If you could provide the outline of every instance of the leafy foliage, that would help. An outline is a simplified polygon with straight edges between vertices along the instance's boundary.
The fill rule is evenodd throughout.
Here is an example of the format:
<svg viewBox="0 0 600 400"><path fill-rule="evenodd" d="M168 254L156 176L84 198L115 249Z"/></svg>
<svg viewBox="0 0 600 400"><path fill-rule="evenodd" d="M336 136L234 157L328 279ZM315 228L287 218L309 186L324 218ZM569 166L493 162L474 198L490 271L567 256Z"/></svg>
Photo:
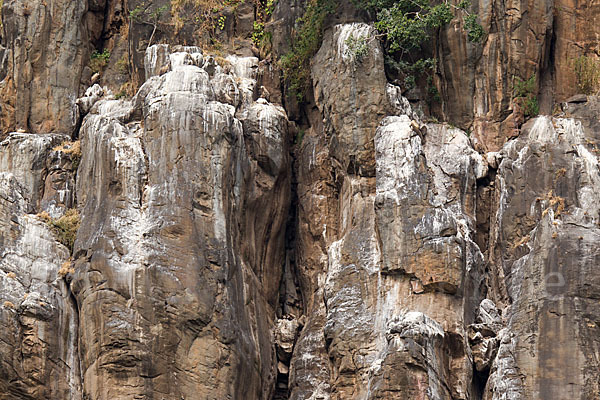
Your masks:
<svg viewBox="0 0 600 400"><path fill-rule="evenodd" d="M272 43L272 36L271 32L265 32L265 25L267 21L272 14L275 6L275 0L255 0L256 18L253 24L253 32L251 36L253 44L261 50L261 53L268 53L271 51Z"/></svg>
<svg viewBox="0 0 600 400"><path fill-rule="evenodd" d="M578 89L584 94L591 95L600 90L600 62L592 57L582 55L574 60L574 69L576 76Z"/></svg>
<svg viewBox="0 0 600 400"><path fill-rule="evenodd" d="M90 67L93 73L97 73L102 71L107 65L110 58L110 53L108 49L104 49L101 53L96 50L94 50L90 57Z"/></svg>
<svg viewBox="0 0 600 400"><path fill-rule="evenodd" d="M420 47L422 43L429 39L432 30L444 26L454 18L450 6L445 3L431 6L428 1L419 1L401 0L388 7L377 9L377 21L375 25L378 31L386 35L391 52L401 51L403 52L412 50Z"/></svg>
<svg viewBox="0 0 600 400"><path fill-rule="evenodd" d="M477 21L477 16L471 14L464 17L464 27L468 34L468 37L471 42L479 42L485 35L485 31L481 25Z"/></svg>
<svg viewBox="0 0 600 400"><path fill-rule="evenodd" d="M368 53L369 50L367 40L365 37L356 37L352 34L345 40L345 51L346 55L352 58L356 63L360 63Z"/></svg>
<svg viewBox="0 0 600 400"><path fill-rule="evenodd" d="M296 21L297 29L292 39L292 46L290 51L281 58L281 66L283 70L285 79L289 84L289 88L299 101L303 100L310 81L310 59L317 51L321 43L323 31L323 25L326 17L334 12L337 4L336 0L309 0L304 15Z"/></svg>
<svg viewBox="0 0 600 400"><path fill-rule="evenodd" d="M470 0L462 0L455 6L451 0L434 1L430 0L352 0L358 7L368 12L375 20L375 26L384 39L384 45L386 52L386 65L404 74L405 89L411 89L416 86L417 77L430 74L437 64L437 60L433 58L419 57L414 55L421 53L422 46L429 41L435 32L449 23L455 18L455 14L462 14L466 33L469 40L473 42L479 42L485 35L484 29L477 21L477 16L469 13ZM436 88L428 81L427 92L430 100L439 101L440 95ZM411 62L405 61L410 54Z"/></svg>
<svg viewBox="0 0 600 400"><path fill-rule="evenodd" d="M477 16L468 12L470 1L462 0L456 5L450 0L351 0L355 5L370 15L379 34L378 38L383 38L387 64L404 73L406 84L415 86L416 76L433 70L437 61L431 58L418 58L409 63L403 59L406 54L418 52L436 30L446 25L455 18L455 13L463 14L464 28L470 41L478 43L485 35L485 31L477 21ZM292 38L292 49L282 57L281 64L291 92L296 94L298 101L302 100L310 82L309 60L317 51L322 38L323 24L327 16L336 10L337 0L309 0L305 13L297 22L298 29ZM355 60L359 62L369 49L364 40L350 37L345 45ZM428 90L434 98L439 98L439 93Z"/></svg>
<svg viewBox="0 0 600 400"><path fill-rule="evenodd" d="M454 11L460 12L464 14L465 29L468 33L469 41L479 41L485 34L483 27L477 23L477 16L467 12L469 1L464 0L454 6L450 0L445 0L438 2L427 0L352 0L356 5L376 17L375 25L379 32L386 37L388 52L407 52L419 48L426 41L430 39L432 33L437 29L446 25L454 19Z"/></svg>
<svg viewBox="0 0 600 400"><path fill-rule="evenodd" d="M516 104L518 104L522 109L525 117L536 117L539 113L539 106L536 94L537 88L537 79L535 74L525 81L516 76L513 88L513 98Z"/></svg>

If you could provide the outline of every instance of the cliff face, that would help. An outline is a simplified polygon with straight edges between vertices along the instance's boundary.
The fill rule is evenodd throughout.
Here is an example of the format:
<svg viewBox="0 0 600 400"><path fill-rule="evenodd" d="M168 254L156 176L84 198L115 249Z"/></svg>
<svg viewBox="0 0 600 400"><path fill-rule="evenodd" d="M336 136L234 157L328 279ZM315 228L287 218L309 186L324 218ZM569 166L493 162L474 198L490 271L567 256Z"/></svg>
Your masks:
<svg viewBox="0 0 600 400"><path fill-rule="evenodd" d="M458 19L437 34L431 45L440 62L433 79L441 92L440 117L466 130L426 117L415 99L389 80L376 32L350 4L341 5L326 21L323 37L311 62L311 96L300 105L286 94L275 59L290 45L286 39L306 4L289 0L278 1L267 24L271 48L252 46L249 36L263 9L249 2L221 8L222 26L214 30L223 48L206 47L207 26L193 19L195 3L142 2L4 0L0 97L2 136L0 151L0 399L600 399L600 279L597 243L600 238L600 98L578 95L573 59L597 52L600 10L596 2L536 1L481 1L472 5L488 35L478 45L466 41ZM526 119L513 97L514 75L524 80L534 75L542 115ZM349 38L365 38L366 49L359 58L349 47ZM170 5L171 21L153 11Z"/></svg>

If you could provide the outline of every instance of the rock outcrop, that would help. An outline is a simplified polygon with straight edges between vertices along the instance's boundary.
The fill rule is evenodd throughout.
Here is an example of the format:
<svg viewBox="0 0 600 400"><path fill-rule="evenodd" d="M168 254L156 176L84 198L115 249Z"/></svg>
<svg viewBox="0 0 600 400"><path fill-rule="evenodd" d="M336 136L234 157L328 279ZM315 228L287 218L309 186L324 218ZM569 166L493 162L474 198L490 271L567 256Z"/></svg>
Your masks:
<svg viewBox="0 0 600 400"><path fill-rule="evenodd" d="M311 61L312 91L304 103L290 102L274 58L289 47L285 40L307 4L294 0L272 3L231 2L218 7L209 2L37 1L5 0L2 10L3 27L0 102L0 399L246 399L250 400L417 399L441 400L600 399L600 280L597 245L600 235L600 99L575 93L577 85L570 61L582 54L595 56L598 10L597 3L481 1L472 5L487 33L481 44L468 43L457 18L425 47L440 58L433 81L445 100L439 109L445 124L427 116L390 78L378 33L353 4L345 4L323 20L323 36ZM526 119L513 98L513 75L525 79L536 76L536 94L543 115ZM92 48L113 52L93 78L89 55ZM350 45L354 41L366 46L358 53ZM196 14L209 4L212 14Z"/></svg>
<svg viewBox="0 0 600 400"><path fill-rule="evenodd" d="M522 136L506 145L496 181L498 206L492 233L493 285L494 296L506 305L506 329L499 335L500 343L498 357L494 363L486 397L495 399L508 392L523 398L597 398L600 394L597 378L598 361L594 355L598 350L597 330L600 319L596 306L598 299L597 253L593 248L598 236L598 184L600 180L597 155L598 131L584 128L579 120L571 118L552 118L543 116L526 123Z"/></svg>
<svg viewBox="0 0 600 400"><path fill-rule="evenodd" d="M234 59L222 66L192 47L169 53L169 46L154 46L148 50L147 69L149 78L132 101L101 99L93 105L81 128L82 161L78 171L77 192L83 222L75 246L76 263L71 285L80 313L81 360L84 396L101 399L158 395L181 398L269 398L274 388L277 361L272 336L284 255L285 226L289 202L288 120L282 108L253 97L258 59L249 58ZM169 72L153 75L159 68Z"/></svg>
<svg viewBox="0 0 600 400"><path fill-rule="evenodd" d="M2 41L3 45L0 90L0 127L5 135L7 131L19 129L29 132L37 133L56 132L72 134L75 128L78 116L75 101L78 96L82 72L88 61L89 55L88 44L91 39L88 33L88 19L92 20L92 14L88 13L88 2L64 0L50 2L39 0L28 1L16 0L6 0L2 6Z"/></svg>
<svg viewBox="0 0 600 400"><path fill-rule="evenodd" d="M0 300L0 388L3 398L14 399L33 399L58 398L81 399L81 377L79 373L78 341L77 328L78 324L77 309L62 275L70 255L68 249L56 240L54 234L45 222L34 214L38 211L51 210L56 202L48 201L45 209L41 206L43 198L50 198L52 191L45 189L45 181L49 185L53 180L53 171L60 167L60 163L49 163L61 157L52 149L67 138L63 135L35 135L14 133L0 143L0 230ZM60 201L59 190L65 196L69 189L64 185L54 192L54 200Z"/></svg>
<svg viewBox="0 0 600 400"><path fill-rule="evenodd" d="M574 2L568 1L508 1L495 0L473 2L470 11L476 13L487 35L480 43L469 42L462 28L461 18L456 18L440 36L435 51L441 62L438 78L442 94L445 99L443 113L446 118L462 127L472 125L475 148L484 151L498 151L509 139L518 135L522 119L521 112L513 101L515 82L519 79L525 80L535 77L535 95L543 113L551 113L553 102L562 102L577 93L577 80L574 63L576 58L583 55L597 58L600 10L599 5L592 1Z"/></svg>

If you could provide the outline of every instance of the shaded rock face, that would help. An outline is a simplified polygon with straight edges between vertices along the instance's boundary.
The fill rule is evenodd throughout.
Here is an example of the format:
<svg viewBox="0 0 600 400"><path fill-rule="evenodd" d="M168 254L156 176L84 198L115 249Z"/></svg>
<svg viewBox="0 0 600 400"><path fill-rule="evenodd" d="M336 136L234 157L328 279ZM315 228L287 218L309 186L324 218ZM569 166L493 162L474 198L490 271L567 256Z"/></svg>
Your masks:
<svg viewBox="0 0 600 400"><path fill-rule="evenodd" d="M448 101L444 103L444 115L456 124L467 126L472 123L475 148L484 151L498 151L507 140L518 135L523 116L512 100L515 77L525 80L536 75L536 95L543 113L551 113L553 101L562 102L577 92L574 60L581 55L597 58L597 38L599 31L600 6L594 1L573 2L569 1L482 1L472 2L471 11L476 12L487 35L480 43L469 43L461 27L461 18L456 18L441 35L435 51L441 62L441 68L439 72L441 91Z"/></svg>
<svg viewBox="0 0 600 400"><path fill-rule="evenodd" d="M595 21L597 6L539 2L482 2L474 4L489 35L481 45L467 44L452 26L435 42L441 63L438 79L455 101L445 103L445 114L473 124L473 136L448 124L427 122L386 78L383 52L372 26L355 21L361 17L350 3L328 18L322 44L311 63L314 105L282 105L278 70L247 48L217 57L196 46L157 44L147 47L151 28L138 21L128 26L131 36L118 38L124 13L142 2L5 2L3 9L5 54L2 85L3 140L0 144L0 394L1 399L143 399L593 399L600 398L598 257L600 177L598 168L600 99L579 95L556 107L555 117L541 116L521 125L511 107L512 75L539 75L541 105L571 94L573 79L565 60L592 50L596 28L570 30L576 21ZM134 97L125 100L99 84L80 90L80 80L88 82L84 47L104 42L123 53L124 42L131 47L132 73L142 83ZM284 37L303 8L303 1L279 1L270 30L276 52L285 49ZM76 207L82 220L72 250L59 242L57 219ZM253 5L246 3L221 35L252 31ZM365 38L368 50L360 55L348 48L348 37ZM46 59L52 51L70 59L51 65ZM289 121L288 112L302 115L302 131ZM111 61L99 83L110 82ZM181 36L190 37L195 27L183 26ZM161 30L153 40L165 39L169 31ZM19 67L30 85L15 75ZM81 146L81 160L72 149Z"/></svg>
<svg viewBox="0 0 600 400"><path fill-rule="evenodd" d="M37 1L8 0L3 3L2 10L3 31L2 42L4 46L0 87L0 127L5 134L8 130L20 129L35 133L56 132L72 134L77 121L77 109L74 104L78 94L82 71L88 60L89 54L87 45L89 41L86 18L88 9L88 2L83 0L71 1Z"/></svg>

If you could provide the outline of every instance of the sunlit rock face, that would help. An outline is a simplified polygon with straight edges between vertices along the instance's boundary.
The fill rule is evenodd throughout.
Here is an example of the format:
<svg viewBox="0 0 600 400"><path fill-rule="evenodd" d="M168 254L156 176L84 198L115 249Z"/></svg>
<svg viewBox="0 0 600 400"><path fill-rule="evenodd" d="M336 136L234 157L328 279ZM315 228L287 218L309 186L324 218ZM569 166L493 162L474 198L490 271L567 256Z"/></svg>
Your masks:
<svg viewBox="0 0 600 400"><path fill-rule="evenodd" d="M422 49L439 58L431 80L444 100L436 105L404 87L404 77L389 69L377 30L353 2L343 2L323 23L323 37L309 63L311 81L303 103L297 102L276 62L285 50L307 3L299 0L278 0L264 28L265 41L250 43L261 30L254 2L226 2L213 50L199 46L209 35L192 15L163 13L158 24L143 19L162 5L198 6L198 2L155 1L135 19L130 12L149 3L139 0L3 1L0 81L0 399L151 399L280 400L415 399L442 400L600 399L598 242L600 217L600 99L579 94L571 61L582 54L596 57L598 7L595 2L482 0L471 5L487 33L480 44L468 43L459 15ZM537 118L526 118L513 101L513 80L534 75L541 113ZM62 238L59 219L76 209L82 219L73 247ZM92 77L90 52L109 50L106 66Z"/></svg>
<svg viewBox="0 0 600 400"><path fill-rule="evenodd" d="M596 307L600 288L596 269L599 253L594 249L600 233L598 229L599 213L598 199L600 179L597 154L598 143L597 114L591 122L584 116L591 109L598 110L596 101L572 113L583 119L539 117L527 123L521 136L503 148L504 157L497 172L497 211L492 231L491 255L495 261L491 289L496 297L507 304L505 319L507 327L500 336L500 346L485 395L488 399L517 398L596 398L600 392L597 379L598 360L590 354L598 350L597 330L600 318Z"/></svg>
<svg viewBox="0 0 600 400"><path fill-rule="evenodd" d="M61 201L70 207L69 198L72 189L68 186L73 174L70 169L62 170L69 157L52 150L67 138L63 135L38 135L23 133L12 133L0 145L0 355L0 388L4 399L31 399L58 398L81 399L81 383L77 350L77 310L60 272L63 265L69 258L69 250L57 241L47 224L34 214L40 211L61 213L55 206ZM61 186L56 178L59 171L67 175Z"/></svg>
<svg viewBox="0 0 600 400"><path fill-rule="evenodd" d="M484 258L474 242L476 179L487 175L487 162L473 150L465 133L457 129L418 121L403 98L374 71L383 71L383 59L378 43L371 41L367 57L359 63L348 56L345 37L372 34L369 27L360 23L334 27L333 36L327 37L315 60L327 59L326 75L338 78L317 77L315 87L323 114L325 139L322 132L313 129L304 139L300 155L298 195L300 205L299 222L299 265L304 298L308 300L307 323L301 334L291 364L292 398L409 398L470 398L472 374L466 331L467 324L474 322ZM381 103L377 111L391 115L385 119L366 112L370 106ZM325 90L319 85L340 85L339 89ZM338 96L338 91L351 90L349 96Z"/></svg>
<svg viewBox="0 0 600 400"><path fill-rule="evenodd" d="M71 286L80 309L81 361L85 395L99 399L157 395L188 398L269 398L274 386L276 361L272 335L284 254L284 229L289 201L288 121L282 108L252 97L257 58L232 59L222 66L192 47L171 50L166 46L151 46L146 61L149 78L132 101L98 100L81 126L82 159L77 182L77 195L83 218L75 247L76 271ZM162 75L151 73L162 68Z"/></svg>

